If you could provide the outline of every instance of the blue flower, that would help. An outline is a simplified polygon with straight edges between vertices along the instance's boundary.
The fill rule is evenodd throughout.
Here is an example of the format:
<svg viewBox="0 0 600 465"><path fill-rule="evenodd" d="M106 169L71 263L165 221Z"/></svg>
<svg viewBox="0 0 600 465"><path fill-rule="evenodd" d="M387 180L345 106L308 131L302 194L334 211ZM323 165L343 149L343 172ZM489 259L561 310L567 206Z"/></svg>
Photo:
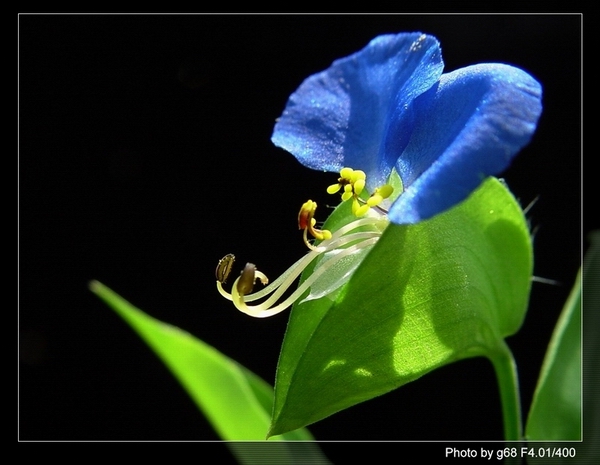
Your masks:
<svg viewBox="0 0 600 465"><path fill-rule="evenodd" d="M291 96L281 117L277 120L272 137L273 143L291 153L304 165L314 169L337 172L347 166L366 172L368 189L384 184L394 167L402 179L404 190L389 209L389 219L396 224L410 224L429 218L464 200L487 176L497 175L507 168L514 156L530 141L542 109L540 84L523 70L504 64L479 64L444 74L440 46L434 37L418 33L378 36L359 52L333 62L330 68L307 78Z"/></svg>

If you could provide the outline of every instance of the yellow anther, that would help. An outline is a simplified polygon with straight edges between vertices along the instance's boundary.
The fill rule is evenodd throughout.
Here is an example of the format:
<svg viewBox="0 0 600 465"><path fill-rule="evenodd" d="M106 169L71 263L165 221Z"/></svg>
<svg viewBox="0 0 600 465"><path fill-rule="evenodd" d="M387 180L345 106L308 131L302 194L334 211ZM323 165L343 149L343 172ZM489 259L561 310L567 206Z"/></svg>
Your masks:
<svg viewBox="0 0 600 465"><path fill-rule="evenodd" d="M354 192L356 195L360 195L365 186L365 179L363 178L358 178L353 184L353 188Z"/></svg>
<svg viewBox="0 0 600 465"><path fill-rule="evenodd" d="M313 237L318 240L323 240L331 238L331 232L328 230L321 230L313 227L316 225L316 220L313 218L311 222L311 227L307 229L309 229L309 231Z"/></svg>
<svg viewBox="0 0 600 465"><path fill-rule="evenodd" d="M393 194L394 189L391 185L387 184L384 185L376 189L376 193L377 192L385 199L386 199L391 196L392 192Z"/></svg>
<svg viewBox="0 0 600 465"><path fill-rule="evenodd" d="M313 219L316 210L317 204L311 200L309 200L303 204L299 212L298 217L298 225L299 229L303 229L305 230L311 226L311 219Z"/></svg>
<svg viewBox="0 0 600 465"><path fill-rule="evenodd" d="M366 204L362 204L356 199L354 199L352 205L352 212L355 216L360 217L365 215L368 211L370 207L370 206Z"/></svg>
<svg viewBox="0 0 600 465"><path fill-rule="evenodd" d="M366 175L364 171L360 170L353 170L352 174L350 178L353 183L358 182L356 181L363 180L363 182L366 178Z"/></svg>
<svg viewBox="0 0 600 465"><path fill-rule="evenodd" d="M383 197L378 193L376 193L372 195L367 200L366 204L370 207L373 207L378 205L383 201Z"/></svg>
<svg viewBox="0 0 600 465"><path fill-rule="evenodd" d="M344 186L344 192L342 195L342 201L344 201L348 200L354 196L354 193L351 185L348 184Z"/></svg>
<svg viewBox="0 0 600 465"><path fill-rule="evenodd" d="M338 192L341 188L342 187L340 183L331 185L327 188L327 192L330 194L334 194Z"/></svg>
<svg viewBox="0 0 600 465"><path fill-rule="evenodd" d="M316 248L311 244L308 241L307 233L310 233L316 240L323 240L331 238L331 232L327 230L322 230L315 228L316 222L314 216L317 206L316 202L309 200L303 204L298 215L298 224L299 228L304 230L303 238L305 243L310 249Z"/></svg>
<svg viewBox="0 0 600 465"><path fill-rule="evenodd" d="M347 179L351 179L351 177L354 171L352 168L347 167L340 169L340 176L343 178Z"/></svg>
<svg viewBox="0 0 600 465"><path fill-rule="evenodd" d="M386 184L376 189L367 201L367 206L374 207L379 205L383 200L387 198L391 195L393 191L393 186Z"/></svg>

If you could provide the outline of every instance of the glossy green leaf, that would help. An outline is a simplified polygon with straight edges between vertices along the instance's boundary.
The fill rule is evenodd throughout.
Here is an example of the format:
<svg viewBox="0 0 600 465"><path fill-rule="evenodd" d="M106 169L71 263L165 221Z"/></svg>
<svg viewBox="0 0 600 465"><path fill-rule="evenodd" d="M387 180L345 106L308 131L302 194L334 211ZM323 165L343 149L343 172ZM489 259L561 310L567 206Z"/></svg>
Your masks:
<svg viewBox="0 0 600 465"><path fill-rule="evenodd" d="M581 277L578 273L575 284L559 318L548 347L527 421L526 436L528 440L581 440Z"/></svg>
<svg viewBox="0 0 600 465"><path fill-rule="evenodd" d="M420 377L438 367L467 357L488 356L507 352L503 339L520 329L527 308L532 272L532 251L529 230L521 207L501 181L490 177L466 201L446 212L420 224L405 226L390 225L345 285L335 295L296 304L291 314L278 366L275 389L275 407L270 434L279 434L310 424L348 407L388 392ZM346 220L343 203L324 226L333 230Z"/></svg>
<svg viewBox="0 0 600 465"><path fill-rule="evenodd" d="M101 283L94 281L90 284L90 289L104 301L132 327L165 364L206 416L222 439L229 440L265 440L269 425L273 401L273 388L259 377L210 346L181 329L155 319L133 306ZM301 447L292 447L285 444L273 445L244 446L240 444L231 444L234 453L242 463L260 463L266 457L277 457L279 463L297 463L297 453L326 461L319 449L313 442ZM272 438L276 440L313 440L312 435L304 428Z"/></svg>

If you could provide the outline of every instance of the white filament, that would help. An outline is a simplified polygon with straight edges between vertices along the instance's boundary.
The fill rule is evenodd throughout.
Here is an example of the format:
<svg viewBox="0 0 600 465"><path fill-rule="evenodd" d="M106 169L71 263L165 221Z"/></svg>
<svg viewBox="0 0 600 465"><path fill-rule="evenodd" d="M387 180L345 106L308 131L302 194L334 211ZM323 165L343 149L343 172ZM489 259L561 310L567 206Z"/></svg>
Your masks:
<svg viewBox="0 0 600 465"><path fill-rule="evenodd" d="M217 281L217 287L222 296L232 301L237 309L250 316L261 318L272 316L286 309L302 296L319 277L346 258L377 242L382 233L381 228L381 218L366 217L357 220L342 227L332 234L331 238L323 241L313 250L297 261L273 282L260 291L246 295L242 295L238 292L237 285L240 278L238 277L233 284L231 295L222 288L221 282ZM291 295L278 305L273 306L288 289L307 266L320 255L335 250L336 253L324 259L314 271ZM340 278L340 283L333 283L328 291L320 289L320 296L334 291L346 281L353 270L350 270ZM365 225L376 225L377 230L346 234ZM251 302L270 295L269 298L260 304L250 306L245 302ZM267 280L266 276L261 272L257 270L254 279ZM340 248L349 244L353 244L345 248Z"/></svg>

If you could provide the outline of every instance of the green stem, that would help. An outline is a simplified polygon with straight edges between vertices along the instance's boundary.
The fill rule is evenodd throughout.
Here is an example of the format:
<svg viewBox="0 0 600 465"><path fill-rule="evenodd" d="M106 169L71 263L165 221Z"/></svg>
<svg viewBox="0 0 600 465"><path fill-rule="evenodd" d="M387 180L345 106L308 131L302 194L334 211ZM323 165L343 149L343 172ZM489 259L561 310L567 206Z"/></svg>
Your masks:
<svg viewBox="0 0 600 465"><path fill-rule="evenodd" d="M517 368L512 353L504 341L502 341L497 350L490 354L489 357L494 367L500 392L504 426L504 432L505 440L510 441L522 439L521 409Z"/></svg>

